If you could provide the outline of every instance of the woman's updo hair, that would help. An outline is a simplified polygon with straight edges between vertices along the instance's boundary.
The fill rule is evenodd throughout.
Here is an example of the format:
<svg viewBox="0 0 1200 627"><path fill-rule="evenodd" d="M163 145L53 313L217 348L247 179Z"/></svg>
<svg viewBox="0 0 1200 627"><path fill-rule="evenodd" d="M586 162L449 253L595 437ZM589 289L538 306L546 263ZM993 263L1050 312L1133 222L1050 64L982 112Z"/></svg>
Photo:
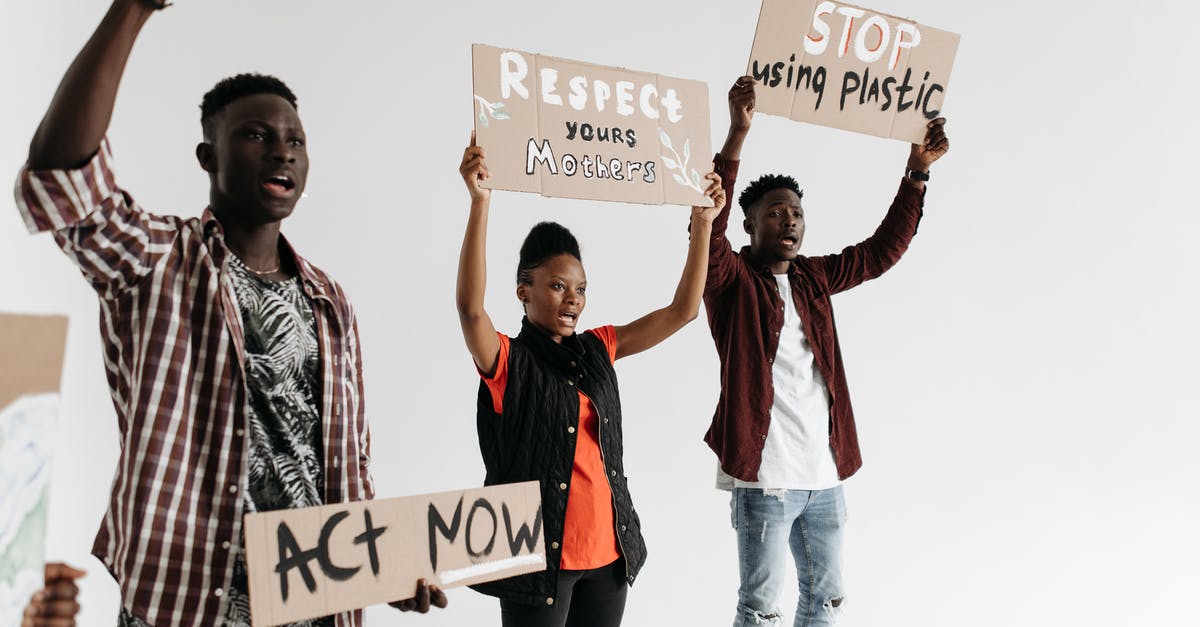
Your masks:
<svg viewBox="0 0 1200 627"><path fill-rule="evenodd" d="M568 229L557 222L539 222L530 230L521 247L517 273L517 284L532 285L532 271L543 264L547 260L562 254L568 254L582 262L578 241Z"/></svg>

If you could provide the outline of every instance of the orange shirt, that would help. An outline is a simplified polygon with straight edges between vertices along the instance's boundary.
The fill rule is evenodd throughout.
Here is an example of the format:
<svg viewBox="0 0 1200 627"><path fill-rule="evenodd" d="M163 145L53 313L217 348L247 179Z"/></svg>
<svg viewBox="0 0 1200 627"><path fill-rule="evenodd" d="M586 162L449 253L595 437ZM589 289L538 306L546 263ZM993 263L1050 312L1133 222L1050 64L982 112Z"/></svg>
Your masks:
<svg viewBox="0 0 1200 627"><path fill-rule="evenodd" d="M564 570L585 570L603 567L617 560L620 556L614 528L613 499L601 455L598 430L598 416L590 399L579 391L580 405L573 470L569 490L562 542L560 568ZM508 361L511 339L499 332L500 346L495 375L491 378L483 378L490 392L495 412L501 414L505 388L508 380ZM615 329L610 325L586 331L601 339L607 350L610 362L615 361L616 341Z"/></svg>

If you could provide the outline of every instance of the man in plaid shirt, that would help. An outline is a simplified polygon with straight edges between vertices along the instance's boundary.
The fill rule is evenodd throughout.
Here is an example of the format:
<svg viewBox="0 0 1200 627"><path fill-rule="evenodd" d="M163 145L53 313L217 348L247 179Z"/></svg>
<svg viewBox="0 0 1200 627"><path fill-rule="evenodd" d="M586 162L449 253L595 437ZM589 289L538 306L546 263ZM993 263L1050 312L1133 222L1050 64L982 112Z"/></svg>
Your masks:
<svg viewBox="0 0 1200 627"><path fill-rule="evenodd" d="M291 91L278 78L244 74L219 82L201 105L204 137L195 154L211 181L209 206L198 219L154 215L143 210L115 181L106 133L121 75L138 33L154 12L167 6L157 0L114 0L106 16L66 73L34 137L16 188L17 204L31 232L48 231L99 294L105 369L120 429L121 451L110 501L93 549L121 586L121 625L249 625L241 521L246 512L368 499L375 493L369 472L370 438L364 412L360 346L354 312L338 284L293 251L279 230L304 190L308 166L304 132ZM447 602L440 589L420 584L414 597L393 605L423 612ZM361 625L361 610L323 619L311 624Z"/></svg>

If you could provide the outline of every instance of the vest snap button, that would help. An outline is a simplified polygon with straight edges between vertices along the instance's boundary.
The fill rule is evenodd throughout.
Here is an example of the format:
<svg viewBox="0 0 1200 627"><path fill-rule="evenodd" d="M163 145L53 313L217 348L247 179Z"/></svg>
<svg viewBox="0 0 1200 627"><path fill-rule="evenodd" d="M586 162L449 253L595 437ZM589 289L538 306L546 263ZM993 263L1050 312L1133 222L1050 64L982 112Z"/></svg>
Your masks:
<svg viewBox="0 0 1200 627"><path fill-rule="evenodd" d="M560 483L559 486L560 490L566 490L567 488L567 484L565 483Z"/></svg>
<svg viewBox="0 0 1200 627"><path fill-rule="evenodd" d="M575 433L575 427L571 426L569 426L567 430L568 432L572 434Z"/></svg>
<svg viewBox="0 0 1200 627"><path fill-rule="evenodd" d="M555 600L551 597L548 597L546 600L546 605L549 605L547 606L553 605L554 601Z"/></svg>

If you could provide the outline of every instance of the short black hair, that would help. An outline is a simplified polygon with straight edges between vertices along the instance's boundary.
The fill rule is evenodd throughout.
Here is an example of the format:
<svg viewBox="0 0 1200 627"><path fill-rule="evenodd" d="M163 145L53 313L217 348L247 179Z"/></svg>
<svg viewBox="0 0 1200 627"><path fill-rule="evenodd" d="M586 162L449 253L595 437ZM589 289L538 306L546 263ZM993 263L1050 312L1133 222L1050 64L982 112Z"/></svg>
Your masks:
<svg viewBox="0 0 1200 627"><path fill-rule="evenodd" d="M799 187L797 181L790 176L777 174L765 174L747 186L740 195L738 201L744 213L748 215L751 207L761 199L766 193L779 188L787 188L796 193L798 197L803 198L803 192Z"/></svg>
<svg viewBox="0 0 1200 627"><path fill-rule="evenodd" d="M532 228L521 246L517 274L517 284L532 285L532 271L549 259L567 253L582 262L578 241L567 228L555 222L544 221L537 224Z"/></svg>
<svg viewBox="0 0 1200 627"><path fill-rule="evenodd" d="M290 103L294 109L298 109L297 98L290 88L281 80L273 76L255 73L242 73L221 80L203 96L200 106L202 127L206 137L210 135L212 119L229 104L241 98L264 93L278 95Z"/></svg>

